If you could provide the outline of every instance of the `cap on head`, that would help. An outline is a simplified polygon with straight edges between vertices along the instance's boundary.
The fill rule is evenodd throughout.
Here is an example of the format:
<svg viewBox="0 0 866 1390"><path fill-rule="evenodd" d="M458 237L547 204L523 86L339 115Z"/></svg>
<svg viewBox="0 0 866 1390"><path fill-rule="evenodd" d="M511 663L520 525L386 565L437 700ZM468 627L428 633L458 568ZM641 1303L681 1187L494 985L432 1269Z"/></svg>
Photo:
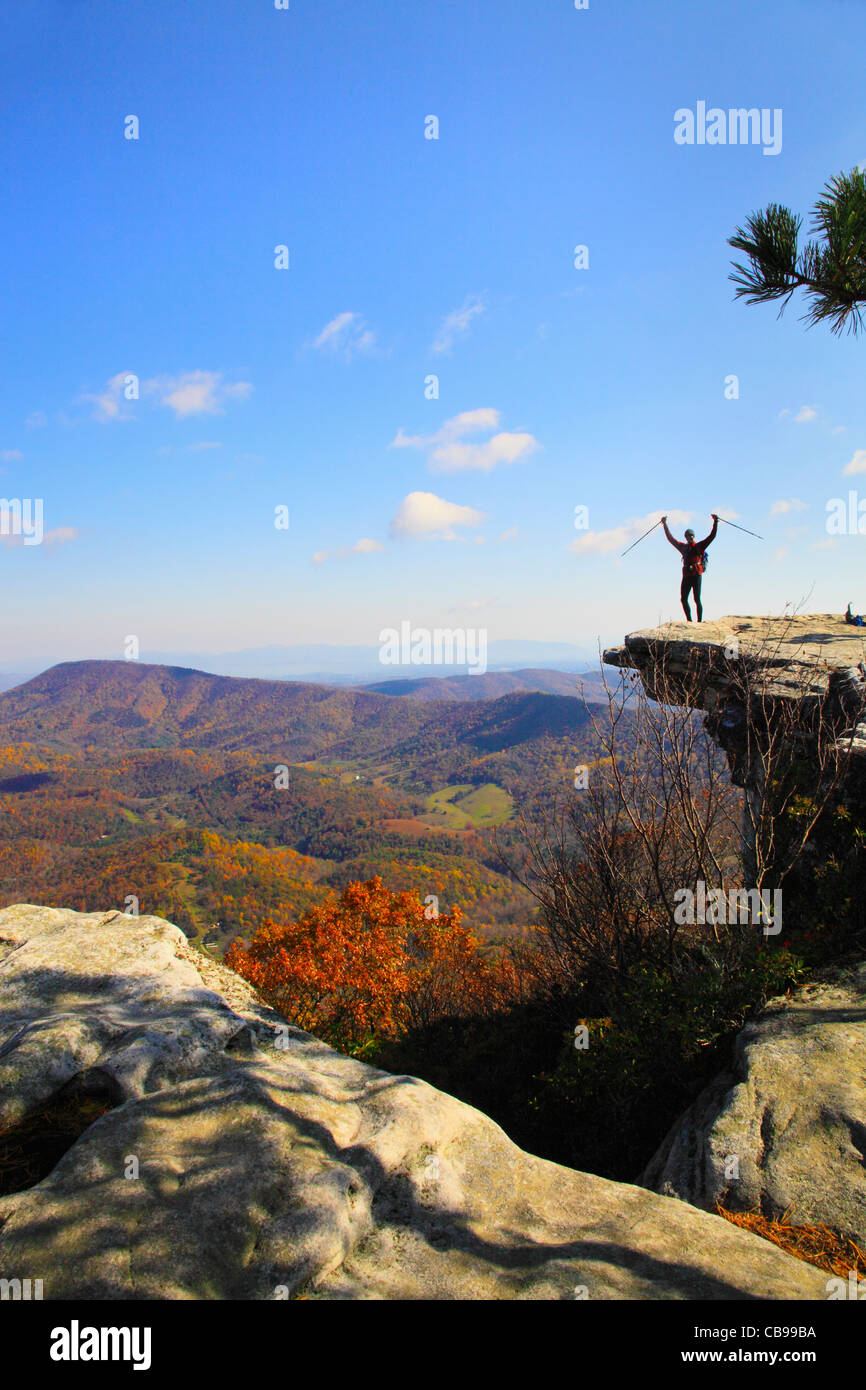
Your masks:
<svg viewBox="0 0 866 1390"><path fill-rule="evenodd" d="M685 534L686 538L694 539L695 534L693 530L689 528L690 529L686 529Z"/></svg>

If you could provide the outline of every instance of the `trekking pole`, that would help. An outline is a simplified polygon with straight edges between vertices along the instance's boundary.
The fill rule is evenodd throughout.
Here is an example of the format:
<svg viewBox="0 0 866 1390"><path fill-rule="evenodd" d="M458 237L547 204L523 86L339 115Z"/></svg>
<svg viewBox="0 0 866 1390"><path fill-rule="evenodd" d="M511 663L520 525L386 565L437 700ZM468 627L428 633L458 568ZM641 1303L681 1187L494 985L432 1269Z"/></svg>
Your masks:
<svg viewBox="0 0 866 1390"><path fill-rule="evenodd" d="M726 520L726 518L719 516L719 520L756 538L763 541L766 539L755 533L750 531L732 522Z"/></svg>
<svg viewBox="0 0 866 1390"><path fill-rule="evenodd" d="M621 558L638 544L655 529L661 524L661 520L659 520L645 533L621 553Z"/></svg>

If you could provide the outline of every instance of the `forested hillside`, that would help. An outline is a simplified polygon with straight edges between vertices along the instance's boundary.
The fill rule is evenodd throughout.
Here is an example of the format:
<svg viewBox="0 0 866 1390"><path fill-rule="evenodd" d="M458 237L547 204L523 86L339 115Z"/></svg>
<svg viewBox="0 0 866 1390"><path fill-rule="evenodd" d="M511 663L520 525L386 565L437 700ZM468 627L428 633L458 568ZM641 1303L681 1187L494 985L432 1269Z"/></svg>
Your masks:
<svg viewBox="0 0 866 1390"><path fill-rule="evenodd" d="M521 799L570 785L576 764L592 762L595 741L587 708L580 699L525 691L474 702L427 701L298 683L237 679L181 669L122 662L78 662L56 667L0 698L0 904L28 900L92 910L134 902L140 912L162 914L217 951L236 935L253 933L268 915L285 921L354 881L380 876L388 888L432 898L443 913L457 907L487 942L528 931L535 902L503 866L499 848L513 844L512 817Z"/></svg>

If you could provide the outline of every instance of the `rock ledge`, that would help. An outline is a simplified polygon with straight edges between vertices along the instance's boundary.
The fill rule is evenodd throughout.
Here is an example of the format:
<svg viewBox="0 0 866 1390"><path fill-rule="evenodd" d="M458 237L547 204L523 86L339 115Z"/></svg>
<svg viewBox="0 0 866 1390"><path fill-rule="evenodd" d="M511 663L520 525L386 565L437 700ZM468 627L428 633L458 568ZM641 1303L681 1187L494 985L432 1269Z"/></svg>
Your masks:
<svg viewBox="0 0 866 1390"><path fill-rule="evenodd" d="M349 1059L280 1020L232 973L190 949L180 929L162 920L19 905L0 911L0 1125L11 1126L60 1093L112 1095L113 1108L91 1124L38 1184L0 1199L0 1268L4 1277L42 1279L47 1299L269 1299L299 1296L329 1299L826 1299L827 1276L723 1220L668 1197L560 1167L520 1151L488 1117L418 1080L390 1075Z"/></svg>

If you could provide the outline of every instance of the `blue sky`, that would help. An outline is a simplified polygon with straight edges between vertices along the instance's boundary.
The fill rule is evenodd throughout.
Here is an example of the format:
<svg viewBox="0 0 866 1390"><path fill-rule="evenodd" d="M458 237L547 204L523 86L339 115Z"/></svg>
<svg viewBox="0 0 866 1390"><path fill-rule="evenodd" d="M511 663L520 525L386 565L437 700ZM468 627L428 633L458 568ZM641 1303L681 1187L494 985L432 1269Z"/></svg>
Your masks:
<svg viewBox="0 0 866 1390"><path fill-rule="evenodd" d="M44 498L44 543L0 537L2 665L28 671L64 658L121 655L129 633L147 650L212 651L299 641L376 644L380 630L409 618L415 625L484 627L491 638L539 638L593 645L678 614L678 559L657 533L620 563L619 551L660 508L691 518L699 534L717 509L768 537L764 545L724 528L705 585L705 614L776 612L806 599L806 611L866 610L863 537L826 535L826 503L866 484L866 341L803 326L796 297L785 312L734 302L726 239L750 211L779 200L806 216L828 177L866 161L866 6L857 0L673 3L482 0L292 0L287 12L267 0L134 0L109 5L67 0L0 11L3 338L0 491L7 498ZM674 113L698 105L782 110L782 146L676 144ZM589 532L574 531L577 505L588 507ZM138 377L139 399L123 398L127 376ZM575 269L575 246L588 247L588 269ZM127 116L139 118L139 139L125 139ZM424 138L428 116L439 118L438 140ZM278 506L289 508L288 530L273 525ZM728 376L738 377L739 398L725 399ZM284 244L290 268L274 266Z"/></svg>

